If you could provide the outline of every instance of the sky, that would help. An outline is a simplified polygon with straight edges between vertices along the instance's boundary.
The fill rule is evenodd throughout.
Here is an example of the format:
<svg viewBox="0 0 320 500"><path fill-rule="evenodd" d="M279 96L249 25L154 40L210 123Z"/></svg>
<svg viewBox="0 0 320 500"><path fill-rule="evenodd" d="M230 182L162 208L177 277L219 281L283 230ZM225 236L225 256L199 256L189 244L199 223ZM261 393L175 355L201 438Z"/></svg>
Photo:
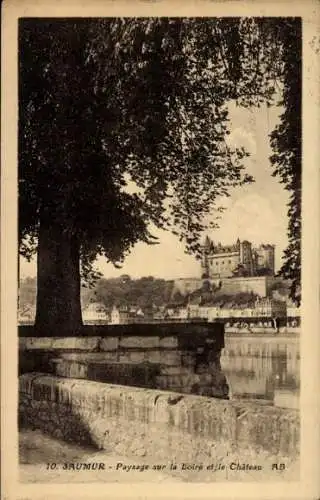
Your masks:
<svg viewBox="0 0 320 500"><path fill-rule="evenodd" d="M230 144L244 147L250 153L250 157L245 159L246 171L255 178L255 183L232 190L230 197L220 201L225 208L220 221L220 228L208 231L208 236L215 241L224 244L232 244L238 239L246 239L257 245L264 243L276 244L275 255L276 270L280 269L283 251L287 245L287 213L288 193L278 179L273 177L269 157L272 152L269 143L268 134L275 128L281 108L263 106L259 108L247 109L236 107L233 103L229 105L230 121L230 133L229 140ZM185 253L183 244L178 241L177 237L166 231L154 229L152 233L159 238L159 244L150 246L143 243L136 244L131 253L126 259L121 269L117 269L103 258L97 260L96 268L107 278L127 274L134 278L145 276L152 276L168 279L201 276L200 263L192 256ZM36 260L29 263L21 259L20 267L21 277L36 276Z"/></svg>

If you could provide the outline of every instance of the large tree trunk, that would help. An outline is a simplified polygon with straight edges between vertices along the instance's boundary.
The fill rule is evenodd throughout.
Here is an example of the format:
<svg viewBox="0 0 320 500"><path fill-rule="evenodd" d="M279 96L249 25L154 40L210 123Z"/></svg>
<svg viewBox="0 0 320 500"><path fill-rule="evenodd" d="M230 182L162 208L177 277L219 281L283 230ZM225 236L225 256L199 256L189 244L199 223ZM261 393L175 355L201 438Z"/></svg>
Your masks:
<svg viewBox="0 0 320 500"><path fill-rule="evenodd" d="M79 268L80 246L77 237L65 231L64 225L50 221L40 221L38 249L37 273L38 277L37 292L37 306L35 326L35 332L37 336L64 336L73 335L79 331L82 325L80 294L80 272Z"/></svg>

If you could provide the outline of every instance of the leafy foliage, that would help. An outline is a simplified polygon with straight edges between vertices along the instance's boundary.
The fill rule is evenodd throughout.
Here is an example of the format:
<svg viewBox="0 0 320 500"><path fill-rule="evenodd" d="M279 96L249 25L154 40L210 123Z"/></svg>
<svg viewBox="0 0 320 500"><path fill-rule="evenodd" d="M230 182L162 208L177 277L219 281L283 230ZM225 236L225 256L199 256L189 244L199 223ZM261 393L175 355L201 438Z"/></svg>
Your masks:
<svg viewBox="0 0 320 500"><path fill-rule="evenodd" d="M272 294L276 291L276 294L281 296L287 298L290 296L290 292L292 288L292 284L290 280L285 280L281 278L277 278L274 282L270 287L270 294Z"/></svg>
<svg viewBox="0 0 320 500"><path fill-rule="evenodd" d="M157 242L150 232L151 225L174 232L185 242L187 251L200 255L199 239L205 227L205 215L220 213L219 198L230 194L231 188L253 181L243 170L243 160L247 153L241 149L233 149L227 144L228 126L228 103L232 98L241 106L259 105L264 102L272 104L276 81L287 82L290 71L296 71L293 52L285 49L291 26L281 35L285 20L228 18L198 19L194 18L56 19L21 19L19 34L20 51L19 110L19 221L20 253L29 259L35 251L39 227L42 220L58 225L64 231L76 236L79 242L83 277L91 281L97 278L91 265L99 254L116 264L121 262L137 241L153 244ZM295 155L294 144L282 144L290 158ZM288 86L284 99L295 105ZM272 144L277 151L280 147L279 140L274 134ZM289 110L284 122L291 122L293 112ZM295 184L288 183L288 189L295 189Z"/></svg>
<svg viewBox="0 0 320 500"><path fill-rule="evenodd" d="M261 267L263 268L259 268L256 272L256 275L259 276L271 276L273 275L273 271L268 267Z"/></svg>
<svg viewBox="0 0 320 500"><path fill-rule="evenodd" d="M196 297L200 299L197 303L205 305L209 304L213 305L223 303L246 304L255 300L257 296L253 293L241 292L233 294L229 294L219 290L215 287L211 287L205 282L201 288L189 294L182 294L179 290L175 290L174 281L170 280L159 279L152 276L143 277L139 279L134 279L127 275L123 275L118 278L103 278L98 280L92 289L82 289L82 308L87 307L90 303L95 302L102 303L109 310L114 306L137 306L143 309L149 309L154 306L158 307L176 304L186 306L188 302ZM22 281L20 286L19 303L20 308L27 306L34 306L36 297L36 278L27 278ZM277 289L280 289L281 285L280 283Z"/></svg>
<svg viewBox="0 0 320 500"><path fill-rule="evenodd" d="M98 279L92 288L82 288L82 308L84 308L92 302L98 302L104 304L107 309L111 309L113 305L120 306L137 306L143 308L147 308L164 305L171 301L174 284L174 282L162 279L158 279L151 276L134 279L127 275L123 275L118 278ZM20 308L27 306L35 306L37 289L36 279L28 277L20 282L19 304Z"/></svg>
<svg viewBox="0 0 320 500"><path fill-rule="evenodd" d="M274 167L274 176L278 176L285 187L290 193L290 199L288 209L289 223L288 230L289 244L284 253L284 261L280 273L284 278L292 280L291 297L299 306L301 299L300 279L301 275L301 174L302 108L302 84L301 80L302 50L301 22L294 20L288 20L279 34L283 42L283 71L282 75L283 89L283 97L279 104L285 107L280 123L271 134L271 143L274 153L271 157L271 162Z"/></svg>
<svg viewBox="0 0 320 500"><path fill-rule="evenodd" d="M101 279L96 286L93 294L91 294L91 299L101 301L108 309L114 305L119 306L138 306L142 308L151 308L153 305L158 306L163 305L169 301L172 288L172 283L162 279L158 279L151 276L138 279L132 279L126 280L122 277L110 279Z"/></svg>
<svg viewBox="0 0 320 500"><path fill-rule="evenodd" d="M224 305L243 306L247 306L253 305L258 296L258 295L253 292L224 293L224 291L216 291L206 302L207 305L213 305L220 306Z"/></svg>
<svg viewBox="0 0 320 500"><path fill-rule="evenodd" d="M238 264L232 272L233 276L236 277L246 277L250 275L250 273L245 267L243 264Z"/></svg>

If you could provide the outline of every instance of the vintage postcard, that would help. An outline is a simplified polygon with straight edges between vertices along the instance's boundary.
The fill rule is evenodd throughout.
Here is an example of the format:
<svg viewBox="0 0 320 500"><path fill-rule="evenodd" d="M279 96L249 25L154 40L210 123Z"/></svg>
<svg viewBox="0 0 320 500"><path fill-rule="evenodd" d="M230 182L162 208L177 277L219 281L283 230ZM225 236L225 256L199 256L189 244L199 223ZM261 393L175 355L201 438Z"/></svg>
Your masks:
<svg viewBox="0 0 320 500"><path fill-rule="evenodd" d="M99 498L319 498L319 344L319 97L320 11L318 2L122 2L56 2L6 1L2 13L2 144L1 213L2 453L4 499Z"/></svg>

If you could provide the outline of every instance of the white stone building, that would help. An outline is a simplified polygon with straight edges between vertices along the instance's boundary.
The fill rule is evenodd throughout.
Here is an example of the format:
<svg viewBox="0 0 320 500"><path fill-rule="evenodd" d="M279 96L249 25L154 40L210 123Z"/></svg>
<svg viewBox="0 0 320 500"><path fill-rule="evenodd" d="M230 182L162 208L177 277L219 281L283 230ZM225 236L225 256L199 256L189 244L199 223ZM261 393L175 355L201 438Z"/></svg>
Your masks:
<svg viewBox="0 0 320 500"><path fill-rule="evenodd" d="M82 312L82 318L84 323L89 322L91 323L97 321L101 322L102 321L107 322L108 320L108 314L105 306L101 303L95 302L91 302Z"/></svg>
<svg viewBox="0 0 320 500"><path fill-rule="evenodd" d="M287 313L287 306L285 301L276 300L268 297L263 298L258 298L255 304L256 316L261 317L276 317L280 318L282 317L286 317Z"/></svg>

